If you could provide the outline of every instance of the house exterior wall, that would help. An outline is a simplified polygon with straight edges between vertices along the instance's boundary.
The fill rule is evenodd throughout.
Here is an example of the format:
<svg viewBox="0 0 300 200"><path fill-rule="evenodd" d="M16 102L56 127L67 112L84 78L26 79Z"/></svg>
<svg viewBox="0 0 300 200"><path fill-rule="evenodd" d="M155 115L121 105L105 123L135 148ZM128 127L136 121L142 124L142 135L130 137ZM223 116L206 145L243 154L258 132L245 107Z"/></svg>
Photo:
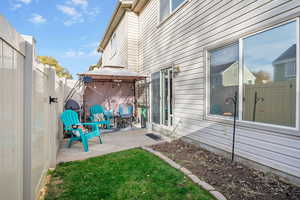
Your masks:
<svg viewBox="0 0 300 200"><path fill-rule="evenodd" d="M138 20L138 16L134 12L126 11L124 15L119 24L114 32L116 36L116 53L117 54L113 55L111 47L111 42L112 36L109 42L105 48L102 55L102 66L121 66L126 68L132 71L137 71L138 65L138 39L139 33L138 29L139 25Z"/></svg>
<svg viewBox="0 0 300 200"><path fill-rule="evenodd" d="M274 79L280 81L286 80L285 73L285 67L283 62L282 64L274 65Z"/></svg>
<svg viewBox="0 0 300 200"><path fill-rule="evenodd" d="M222 1L214 0L189 0L179 9L164 21L159 24L159 0L150 0L139 16L139 71L149 75L158 71L162 68L174 65L180 66L181 71L174 79L174 122L173 129L169 131L158 125L153 125L154 128L187 138L200 144L227 152L231 152L232 138L232 122L209 117L205 115L206 101L206 48L227 43L249 34L290 19L300 16L300 1L276 0L272 1L266 0L257 1L227 0ZM299 181L300 177L300 135L299 131L270 126L269 127L253 124L238 122L236 145L236 155L268 167L278 173L284 172L284 176Z"/></svg>
<svg viewBox="0 0 300 200"><path fill-rule="evenodd" d="M127 69L128 63L128 15L126 12L125 14L119 23L114 32L114 33L116 37L116 52L117 53L113 54L111 46L111 36L110 40L107 45L103 51L102 56L102 66L119 66L126 67Z"/></svg>
<svg viewBox="0 0 300 200"><path fill-rule="evenodd" d="M133 12L127 11L128 23L128 69L132 71L137 71L138 69L138 46L139 26L138 15Z"/></svg>
<svg viewBox="0 0 300 200"><path fill-rule="evenodd" d="M236 86L238 85L239 71L239 67L238 63L233 63L229 68L222 72L222 82L223 86ZM251 84L255 84L256 77L251 73L247 67L245 67L244 66L243 71L244 82Z"/></svg>
<svg viewBox="0 0 300 200"><path fill-rule="evenodd" d="M292 80L296 78L293 76L287 77L285 73L285 63L281 63L273 65L274 69L274 80L279 81ZM292 62L296 62L296 61L294 58Z"/></svg>

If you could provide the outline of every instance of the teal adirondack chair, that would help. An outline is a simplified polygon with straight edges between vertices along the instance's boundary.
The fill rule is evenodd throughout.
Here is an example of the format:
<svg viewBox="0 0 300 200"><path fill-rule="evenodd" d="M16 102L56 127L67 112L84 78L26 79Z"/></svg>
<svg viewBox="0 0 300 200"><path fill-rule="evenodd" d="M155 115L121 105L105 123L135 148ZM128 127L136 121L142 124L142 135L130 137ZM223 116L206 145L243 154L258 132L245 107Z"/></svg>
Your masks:
<svg viewBox="0 0 300 200"><path fill-rule="evenodd" d="M96 123L99 125L106 125L108 130L109 128L110 130L110 120L112 117L112 113L108 111L107 111L100 105L96 104L90 107L90 118L91 122ZM96 114L101 114L99 113L103 113L103 114L105 118L105 120L98 122L100 121L95 121L94 116Z"/></svg>
<svg viewBox="0 0 300 200"><path fill-rule="evenodd" d="M101 133L96 123L81 123L78 118L78 114L75 112L71 110L65 110L61 115L61 119L63 123L65 126L65 131L71 133L71 137L67 145L68 147L69 148L70 148L73 142L76 141L81 141L85 152L89 151L88 140L94 137L99 137L99 141L101 145L102 144L101 135ZM91 131L86 133L83 132L82 129L78 128L73 128L72 126L76 125L80 125L78 124L85 126L91 126ZM79 133L79 136L75 135L74 132L74 131L78 131L76 132Z"/></svg>

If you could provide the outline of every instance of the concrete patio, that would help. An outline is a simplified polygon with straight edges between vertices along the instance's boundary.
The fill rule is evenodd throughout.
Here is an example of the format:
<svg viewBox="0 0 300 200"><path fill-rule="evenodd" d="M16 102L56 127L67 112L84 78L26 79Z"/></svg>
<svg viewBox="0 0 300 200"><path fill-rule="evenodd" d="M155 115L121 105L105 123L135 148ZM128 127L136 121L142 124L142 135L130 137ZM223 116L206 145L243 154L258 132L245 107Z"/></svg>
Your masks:
<svg viewBox="0 0 300 200"><path fill-rule="evenodd" d="M145 135L145 134L154 132L144 129L133 129L125 130L127 129L119 131L103 133L102 138L103 144L99 144L98 138L94 138L89 141L89 152L84 152L83 149L82 144L78 142L72 145L71 148L67 148L66 142L67 144L68 139L63 140L61 147L58 154L57 163L73 161L78 160L82 160L88 158L125 150L133 148L145 146L152 145L166 141L166 138L161 137L161 140L157 141ZM156 135L160 134L155 133Z"/></svg>

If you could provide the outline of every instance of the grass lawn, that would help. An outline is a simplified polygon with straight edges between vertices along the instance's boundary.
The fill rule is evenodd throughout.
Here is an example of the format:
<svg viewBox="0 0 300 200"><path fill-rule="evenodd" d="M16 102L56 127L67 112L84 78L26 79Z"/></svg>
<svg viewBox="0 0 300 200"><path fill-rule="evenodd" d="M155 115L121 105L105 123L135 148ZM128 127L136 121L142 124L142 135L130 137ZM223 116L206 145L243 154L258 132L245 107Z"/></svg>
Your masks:
<svg viewBox="0 0 300 200"><path fill-rule="evenodd" d="M47 200L103 200L213 200L214 198L206 191L200 188L186 177L179 171L171 167L157 157L141 149L130 150L106 155L81 161L71 162L65 163L58 165L55 171L51 172L52 176L50 183L48 185L48 191L45 198Z"/></svg>

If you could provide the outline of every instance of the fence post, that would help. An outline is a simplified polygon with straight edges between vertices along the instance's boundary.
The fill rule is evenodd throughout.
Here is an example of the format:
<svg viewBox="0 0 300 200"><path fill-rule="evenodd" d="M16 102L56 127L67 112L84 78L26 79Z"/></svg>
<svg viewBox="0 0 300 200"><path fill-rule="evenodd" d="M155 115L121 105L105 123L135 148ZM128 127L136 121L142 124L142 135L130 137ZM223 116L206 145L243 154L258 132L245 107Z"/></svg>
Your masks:
<svg viewBox="0 0 300 200"><path fill-rule="evenodd" d="M59 144L57 144L58 132L58 127L57 129L58 123L57 125L57 120L56 103L50 103L49 106L49 119L48 124L49 122L49 128L48 132L49 136L49 157L50 159L49 166L53 168L57 165L56 164L57 148ZM55 70L51 67L49 67L48 70L48 90L49 98L52 97L57 97L56 94L55 88L56 80L55 81L56 74ZM63 101L59 99L58 101Z"/></svg>
<svg viewBox="0 0 300 200"><path fill-rule="evenodd" d="M35 42L33 37L29 36L23 36L26 41L25 46L25 55L24 78L24 133L24 141L23 150L24 154L23 159L24 159L23 166L23 200L30 200L34 199L32 188L32 175L31 171L32 167L32 144L31 146L32 140L33 116L33 106L32 108L33 102L33 73L34 51L34 44Z"/></svg>

